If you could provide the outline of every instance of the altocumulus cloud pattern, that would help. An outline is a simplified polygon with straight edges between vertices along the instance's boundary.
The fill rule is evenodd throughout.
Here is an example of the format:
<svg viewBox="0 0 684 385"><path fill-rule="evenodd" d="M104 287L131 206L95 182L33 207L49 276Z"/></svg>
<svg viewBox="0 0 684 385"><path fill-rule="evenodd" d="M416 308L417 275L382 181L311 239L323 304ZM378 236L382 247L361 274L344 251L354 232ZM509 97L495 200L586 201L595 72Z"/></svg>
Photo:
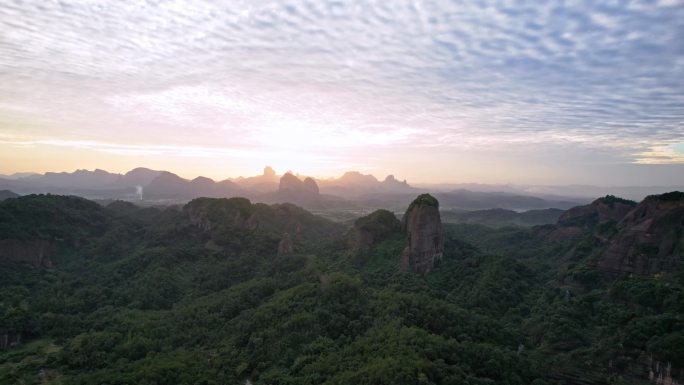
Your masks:
<svg viewBox="0 0 684 385"><path fill-rule="evenodd" d="M552 146L561 144L607 151L616 159L640 163L684 163L684 2L675 0L647 1L290 1L44 1L5 1L0 6L0 141L18 145L37 143L82 147L125 153L238 154L259 148L358 148L390 145L395 147L504 148L519 145ZM164 145L147 145L160 136L167 138ZM135 144L123 139L136 136Z"/></svg>

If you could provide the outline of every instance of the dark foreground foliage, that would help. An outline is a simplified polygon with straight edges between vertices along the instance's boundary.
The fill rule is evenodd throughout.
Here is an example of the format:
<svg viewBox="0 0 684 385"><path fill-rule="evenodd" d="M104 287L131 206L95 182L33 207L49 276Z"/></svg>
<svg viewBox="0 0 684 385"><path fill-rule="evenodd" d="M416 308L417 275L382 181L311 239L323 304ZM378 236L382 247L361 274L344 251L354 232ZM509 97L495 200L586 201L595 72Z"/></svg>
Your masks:
<svg viewBox="0 0 684 385"><path fill-rule="evenodd" d="M591 246L585 258L563 259L567 245L548 244L525 229L493 229L470 225L447 225L446 257L436 270L425 277L398 271L398 258L406 242L403 236L390 237L371 248L362 263L352 258L343 237L346 230L289 205L273 208L242 201L199 200L195 205L208 208L214 225L207 232L190 223L187 213L180 208L142 209L116 203L106 208L73 198L38 196L8 200L0 205L0 238L41 238L61 245L51 270L26 266L0 266L0 333L21 333L23 343L0 353L0 384L245 384L445 384L565 384L578 377L597 384L646 383L643 361L650 357L684 368L684 298L681 273L603 281L590 263ZM281 229L294 223L301 225L300 234L294 233L295 254L277 256L277 243ZM261 225L253 230L234 226L236 209L244 217L258 214Z"/></svg>

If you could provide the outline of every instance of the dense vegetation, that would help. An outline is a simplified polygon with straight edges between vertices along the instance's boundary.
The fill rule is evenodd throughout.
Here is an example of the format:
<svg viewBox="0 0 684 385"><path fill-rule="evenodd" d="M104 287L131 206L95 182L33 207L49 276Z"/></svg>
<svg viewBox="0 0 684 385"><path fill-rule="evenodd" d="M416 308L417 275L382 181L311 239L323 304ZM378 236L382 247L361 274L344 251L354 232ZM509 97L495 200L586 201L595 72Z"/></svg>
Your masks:
<svg viewBox="0 0 684 385"><path fill-rule="evenodd" d="M646 199L651 200L667 202L668 201L674 202L676 201L680 201L684 200L684 192L677 191L673 191L673 192L664 193L664 194L655 195L651 195L646 198Z"/></svg>
<svg viewBox="0 0 684 385"><path fill-rule="evenodd" d="M447 239L444 259L435 271L425 276L399 271L398 260L406 241L400 232L372 246L362 261L353 258L345 239L347 229L291 205L265 206L242 200L195 200L184 208L139 208L121 201L103 207L76 197L30 196L0 202L0 238L45 239L60 245L51 270L18 265L0 266L0 333L22 333L23 343L0 353L0 384L235 384L248 382L263 384L569 384L579 378L595 384L647 383L646 360L651 357L684 368L684 271L636 278L602 279L592 262L597 252L591 233L580 239L550 244L526 228L493 228L469 224L445 225ZM401 232L385 212L356 222L364 228ZM277 256L277 244L282 232L290 232L296 245L295 254ZM258 218L258 227L243 225L253 215ZM197 225L198 220L209 219L211 226Z"/></svg>
<svg viewBox="0 0 684 385"><path fill-rule="evenodd" d="M412 201L407 210L408 213L416 206L428 206L432 207L439 208L439 204L438 200L429 194L420 194L416 199Z"/></svg>
<svg viewBox="0 0 684 385"><path fill-rule="evenodd" d="M401 224L392 212L383 209L379 209L368 215L357 219L354 223L355 228L361 231L366 231L373 235L374 238L379 239L384 239L400 230Z"/></svg>
<svg viewBox="0 0 684 385"><path fill-rule="evenodd" d="M614 196L615 195L607 195L604 197L600 198L601 201L606 204L610 205L611 207L616 203L618 203L628 205L635 205L638 203L637 202L630 200ZM663 195L665 194L660 194Z"/></svg>

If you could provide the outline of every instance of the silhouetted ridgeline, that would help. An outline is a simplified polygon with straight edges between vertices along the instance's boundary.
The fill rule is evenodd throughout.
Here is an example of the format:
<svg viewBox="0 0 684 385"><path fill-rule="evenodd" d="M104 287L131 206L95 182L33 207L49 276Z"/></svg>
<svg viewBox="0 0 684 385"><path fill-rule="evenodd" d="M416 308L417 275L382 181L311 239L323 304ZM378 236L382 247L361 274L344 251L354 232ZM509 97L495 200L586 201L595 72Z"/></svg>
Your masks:
<svg viewBox="0 0 684 385"><path fill-rule="evenodd" d="M181 204L200 197L228 198L233 197L246 197L253 201L271 204L290 202L311 209L353 209L380 208L403 211L418 194L430 192L410 186L406 181L399 181L391 174L381 181L370 175L364 175L358 172L348 172L338 178L318 179L286 173L279 177L271 167L265 167L263 175L219 181L201 176L191 180L183 178L171 172L137 168L124 174L117 174L98 169L94 171L78 170L72 173L61 173L31 174L11 179L0 178L0 189L8 189L20 194L45 193L82 196L91 199L142 201L148 204ZM500 192L476 192L465 190L433 193L442 203L442 209L461 209L474 210L496 208L515 210L525 210L555 208L566 209L583 202L572 198L563 199L535 197L520 193Z"/></svg>

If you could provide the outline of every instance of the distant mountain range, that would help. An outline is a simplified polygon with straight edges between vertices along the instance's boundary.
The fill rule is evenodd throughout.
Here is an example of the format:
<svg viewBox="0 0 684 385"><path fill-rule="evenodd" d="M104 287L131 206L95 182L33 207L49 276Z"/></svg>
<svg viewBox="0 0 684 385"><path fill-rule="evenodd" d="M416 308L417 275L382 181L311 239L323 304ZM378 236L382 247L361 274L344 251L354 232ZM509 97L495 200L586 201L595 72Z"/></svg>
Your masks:
<svg viewBox="0 0 684 385"><path fill-rule="evenodd" d="M530 195L552 200L559 198L585 201L590 198L596 196L615 195L630 199L639 201L650 195L659 194L665 191L669 191L684 190L684 181L675 181L678 183L673 183L669 185L653 186L606 186L584 185L530 185L463 183L450 183L418 184L413 186L432 191L443 191L466 190L480 192L502 192L523 195Z"/></svg>
<svg viewBox="0 0 684 385"><path fill-rule="evenodd" d="M554 208L532 210L520 212L498 208L478 210L445 210L441 212L442 218L445 222L464 223L477 223L495 227L515 225L520 226L531 226L551 224L557 223L560 216L567 211Z"/></svg>
<svg viewBox="0 0 684 385"><path fill-rule="evenodd" d="M353 171L347 172L338 178L319 179L286 173L280 176L270 167L266 167L262 175L216 181L202 176L189 180L167 171L152 170L140 167L123 174L100 170L77 170L73 172L21 173L0 179L0 190L9 190L19 194L46 193L81 196L91 199L109 199L142 200L154 203L181 203L197 197L224 197L245 196L257 202L272 203L291 202L311 209L324 209L403 208L420 192L434 192L445 209L460 209L475 210L497 208L520 211L525 210L552 208L565 209L588 201L560 196L539 196L509 191L473 191L466 189L437 192L433 189L412 187L405 180L399 181L391 174L381 181L374 176Z"/></svg>
<svg viewBox="0 0 684 385"><path fill-rule="evenodd" d="M18 172L8 175L6 175L0 174L0 178L5 179L16 179L23 178L35 175L39 175L39 174L31 172Z"/></svg>

